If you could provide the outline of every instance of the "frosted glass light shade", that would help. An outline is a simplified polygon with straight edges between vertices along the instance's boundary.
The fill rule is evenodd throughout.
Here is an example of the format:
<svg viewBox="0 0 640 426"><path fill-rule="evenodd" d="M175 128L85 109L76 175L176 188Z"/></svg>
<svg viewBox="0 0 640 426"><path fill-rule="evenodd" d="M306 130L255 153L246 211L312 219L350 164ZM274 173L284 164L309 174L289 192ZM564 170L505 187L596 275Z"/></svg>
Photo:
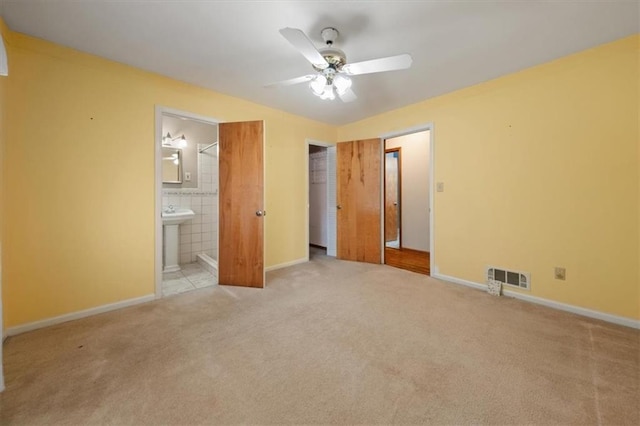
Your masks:
<svg viewBox="0 0 640 426"><path fill-rule="evenodd" d="M325 76L323 75L319 75L313 79L310 83L310 87L315 95L320 96L321 96L324 91L327 84L327 80Z"/></svg>
<svg viewBox="0 0 640 426"><path fill-rule="evenodd" d="M320 96L320 98L324 100L326 99L331 100L335 99L334 86L330 84L326 84L323 92Z"/></svg>
<svg viewBox="0 0 640 426"><path fill-rule="evenodd" d="M339 74L334 77L333 82L334 85L339 95L343 95L351 86L352 83L350 78L341 74Z"/></svg>

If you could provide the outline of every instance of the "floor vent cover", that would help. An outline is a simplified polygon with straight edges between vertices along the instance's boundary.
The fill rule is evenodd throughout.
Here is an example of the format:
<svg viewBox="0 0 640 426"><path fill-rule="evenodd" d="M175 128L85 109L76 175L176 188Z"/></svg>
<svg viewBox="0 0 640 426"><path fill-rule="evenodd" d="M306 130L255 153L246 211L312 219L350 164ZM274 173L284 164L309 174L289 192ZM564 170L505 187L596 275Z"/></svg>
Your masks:
<svg viewBox="0 0 640 426"><path fill-rule="evenodd" d="M512 286L527 290L530 290L530 273L524 272L512 271L491 266L488 266L486 270L486 278L488 283L488 280L493 280L501 282L505 285Z"/></svg>

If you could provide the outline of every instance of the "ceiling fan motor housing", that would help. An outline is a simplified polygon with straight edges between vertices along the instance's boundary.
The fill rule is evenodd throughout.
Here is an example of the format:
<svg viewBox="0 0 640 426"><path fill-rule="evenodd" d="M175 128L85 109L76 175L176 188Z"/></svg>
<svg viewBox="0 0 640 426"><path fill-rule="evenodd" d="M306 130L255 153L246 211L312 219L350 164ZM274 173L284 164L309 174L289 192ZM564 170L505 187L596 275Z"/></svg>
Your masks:
<svg viewBox="0 0 640 426"><path fill-rule="evenodd" d="M346 57L345 53L341 50L333 47L328 47L324 48L318 49L321 54L325 59L331 68L339 72L346 63ZM313 65L314 69L317 71L322 72L323 68Z"/></svg>
<svg viewBox="0 0 640 426"><path fill-rule="evenodd" d="M339 33L335 28L331 27L325 27L321 32L321 36L326 44L329 46L333 44L338 37Z"/></svg>
<svg viewBox="0 0 640 426"><path fill-rule="evenodd" d="M328 63L331 69L337 72L341 70L346 63L346 54L340 49L333 47L333 44L338 37L339 33L335 28L328 27L321 30L321 35L327 46L318 50ZM326 69L313 65L314 69L319 72L321 72Z"/></svg>

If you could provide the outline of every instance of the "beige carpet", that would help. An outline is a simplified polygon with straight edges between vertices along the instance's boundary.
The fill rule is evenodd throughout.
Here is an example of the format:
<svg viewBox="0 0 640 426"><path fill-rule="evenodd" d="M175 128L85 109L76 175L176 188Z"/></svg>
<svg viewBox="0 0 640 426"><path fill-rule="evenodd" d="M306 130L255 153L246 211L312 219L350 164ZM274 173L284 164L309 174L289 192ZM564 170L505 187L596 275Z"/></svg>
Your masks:
<svg viewBox="0 0 640 426"><path fill-rule="evenodd" d="M202 289L158 301L9 338L4 345L7 389L0 397L0 424L269 424L329 424L576 424L639 424L639 332L507 298L494 298L481 291L439 282L426 276L384 266L342 262L318 255L312 262L270 273L266 290L220 287Z"/></svg>

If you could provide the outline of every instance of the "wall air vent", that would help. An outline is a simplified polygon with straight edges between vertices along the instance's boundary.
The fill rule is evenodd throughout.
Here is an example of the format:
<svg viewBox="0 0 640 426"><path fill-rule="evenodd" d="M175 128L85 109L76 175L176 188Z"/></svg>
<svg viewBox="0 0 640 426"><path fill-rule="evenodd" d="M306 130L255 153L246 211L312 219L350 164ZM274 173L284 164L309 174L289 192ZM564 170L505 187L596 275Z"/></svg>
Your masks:
<svg viewBox="0 0 640 426"><path fill-rule="evenodd" d="M512 271L491 266L486 267L486 278L488 283L488 280L493 280L501 282L505 285L516 287L526 290L530 290L530 273L524 272Z"/></svg>

